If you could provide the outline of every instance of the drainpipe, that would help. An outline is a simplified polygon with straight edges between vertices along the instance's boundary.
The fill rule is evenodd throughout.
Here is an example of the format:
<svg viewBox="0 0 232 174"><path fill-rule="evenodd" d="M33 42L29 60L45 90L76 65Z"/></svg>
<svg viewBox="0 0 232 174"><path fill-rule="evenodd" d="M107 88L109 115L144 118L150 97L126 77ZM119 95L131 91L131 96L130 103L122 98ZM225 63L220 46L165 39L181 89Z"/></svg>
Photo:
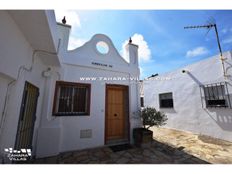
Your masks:
<svg viewBox="0 0 232 174"><path fill-rule="evenodd" d="M2 112L2 116L0 122L0 142L2 138L3 126L5 122L7 107L9 96L9 90L11 86L17 82L20 76L21 71L24 70L28 72L31 72L32 71L35 60L35 57L37 53L44 53L50 55L57 55L59 51L60 45L60 38L59 40L57 50L57 52L51 52L44 50L34 50L32 54L32 61L30 67L31 68L28 68L24 65L22 65L19 67L16 80L12 80L12 81L8 83L5 97L4 102L3 110Z"/></svg>
<svg viewBox="0 0 232 174"><path fill-rule="evenodd" d="M7 88L6 96L5 96L3 109L2 114L2 118L0 124L0 138L2 133L2 128L5 121L6 110L8 102L9 94L9 88L18 81L18 80L20 76L21 71L24 70L28 72L31 72L32 71L35 59L35 57L36 53L40 52L52 55L57 55L57 53L54 53L42 50L34 50L32 56L32 62L30 68L28 68L24 65L23 65L19 67L17 76L16 80L12 80L12 81L8 83Z"/></svg>

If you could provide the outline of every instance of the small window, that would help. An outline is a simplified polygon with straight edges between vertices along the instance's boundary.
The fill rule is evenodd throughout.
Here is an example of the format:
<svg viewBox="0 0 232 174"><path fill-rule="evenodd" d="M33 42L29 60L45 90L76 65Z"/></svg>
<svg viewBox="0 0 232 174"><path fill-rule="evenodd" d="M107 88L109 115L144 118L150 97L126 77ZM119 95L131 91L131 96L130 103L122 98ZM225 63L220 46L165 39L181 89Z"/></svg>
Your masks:
<svg viewBox="0 0 232 174"><path fill-rule="evenodd" d="M90 85L88 84L84 84L65 82L56 82L56 87L54 101L53 111L53 115L60 116L83 115L89 115L90 107Z"/></svg>
<svg viewBox="0 0 232 174"><path fill-rule="evenodd" d="M222 84L213 84L211 85L207 85L203 87L204 91L206 106L207 107L228 107L226 99L225 88L226 87Z"/></svg>
<svg viewBox="0 0 232 174"><path fill-rule="evenodd" d="M141 107L144 107L144 97L140 97L140 101Z"/></svg>
<svg viewBox="0 0 232 174"><path fill-rule="evenodd" d="M173 108L173 100L172 93L162 93L164 94L159 94L160 106L160 108Z"/></svg>

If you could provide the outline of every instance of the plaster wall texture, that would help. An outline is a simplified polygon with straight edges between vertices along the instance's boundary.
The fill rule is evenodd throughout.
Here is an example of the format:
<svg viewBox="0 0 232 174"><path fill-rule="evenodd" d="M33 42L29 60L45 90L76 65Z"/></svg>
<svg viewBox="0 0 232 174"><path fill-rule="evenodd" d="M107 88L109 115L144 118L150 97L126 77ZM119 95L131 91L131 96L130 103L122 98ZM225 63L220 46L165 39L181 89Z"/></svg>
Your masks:
<svg viewBox="0 0 232 174"><path fill-rule="evenodd" d="M203 96L200 91L200 85L210 84L214 83L227 81L228 90L230 98L230 104L232 100L232 63L231 52L226 52L222 55L226 58L225 63L225 67L227 76L226 80L224 79L221 62L218 55L195 63L174 71L157 76L148 80L144 80L143 84L144 92L144 102L145 106L155 107L157 109L162 111L168 115L168 121L166 127L172 128L180 130L189 131L194 133L203 134L230 141L232 141L232 108L211 108L205 107L205 101ZM160 108L159 103L159 94L168 92L172 92L173 96L174 107L169 109ZM187 70L187 73L182 73L182 70Z"/></svg>

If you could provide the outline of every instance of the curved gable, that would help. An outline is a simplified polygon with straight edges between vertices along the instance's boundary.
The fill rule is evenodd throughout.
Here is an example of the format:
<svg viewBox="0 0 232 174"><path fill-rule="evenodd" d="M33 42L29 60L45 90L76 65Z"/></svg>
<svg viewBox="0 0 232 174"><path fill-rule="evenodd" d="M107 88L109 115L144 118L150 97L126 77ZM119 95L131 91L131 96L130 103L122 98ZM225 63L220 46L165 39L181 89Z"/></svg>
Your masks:
<svg viewBox="0 0 232 174"><path fill-rule="evenodd" d="M114 65L129 66L129 63L122 57L120 55L109 37L105 35L101 34L96 34L87 42L82 46L75 49L67 52L64 56L63 59L63 63L67 63L79 65L94 65L94 64L95 62L97 66L97 63L102 64L111 65L116 64ZM98 42L102 42L106 43L108 47L108 51L106 54L102 54L97 50L96 46Z"/></svg>

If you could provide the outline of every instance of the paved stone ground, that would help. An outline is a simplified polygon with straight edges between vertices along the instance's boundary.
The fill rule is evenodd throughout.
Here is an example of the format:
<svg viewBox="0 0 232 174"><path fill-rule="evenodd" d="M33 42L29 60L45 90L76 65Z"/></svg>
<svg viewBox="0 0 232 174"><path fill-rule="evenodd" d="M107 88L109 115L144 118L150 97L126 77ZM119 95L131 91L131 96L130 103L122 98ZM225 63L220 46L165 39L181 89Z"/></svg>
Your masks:
<svg viewBox="0 0 232 174"><path fill-rule="evenodd" d="M166 145L154 140L151 144L147 144L142 147L138 148L139 147L134 147L125 151L113 152L110 148L106 147L92 149L70 152L64 153L57 156L46 158L33 160L29 163L40 164L206 164L207 162L188 154L177 148L174 148L171 146Z"/></svg>
<svg viewBox="0 0 232 174"><path fill-rule="evenodd" d="M70 152L64 153L57 156L35 160L30 163L43 164L206 164L207 162L188 154L184 152L179 149L174 148L170 146L167 146L161 143L155 141L146 147L142 147L140 148L134 147L125 151L113 152L110 148L106 147L92 149Z"/></svg>
<svg viewBox="0 0 232 174"><path fill-rule="evenodd" d="M205 136L192 134L192 133L163 128L153 128L153 133L154 139L152 143L144 145L140 148L136 147L126 150L117 152L113 152L110 148L106 147L97 148L63 153L56 156L41 159L37 159L29 162L29 163L40 164L199 164L216 163L225 164L232 163L232 143L220 140Z"/></svg>
<svg viewBox="0 0 232 174"><path fill-rule="evenodd" d="M177 148L183 148L182 152L183 151L196 157L206 161L210 163L219 164L232 164L232 142L230 142L214 138L208 136L195 134L188 132L180 131L171 129L163 128L152 128L154 138L158 141Z"/></svg>

